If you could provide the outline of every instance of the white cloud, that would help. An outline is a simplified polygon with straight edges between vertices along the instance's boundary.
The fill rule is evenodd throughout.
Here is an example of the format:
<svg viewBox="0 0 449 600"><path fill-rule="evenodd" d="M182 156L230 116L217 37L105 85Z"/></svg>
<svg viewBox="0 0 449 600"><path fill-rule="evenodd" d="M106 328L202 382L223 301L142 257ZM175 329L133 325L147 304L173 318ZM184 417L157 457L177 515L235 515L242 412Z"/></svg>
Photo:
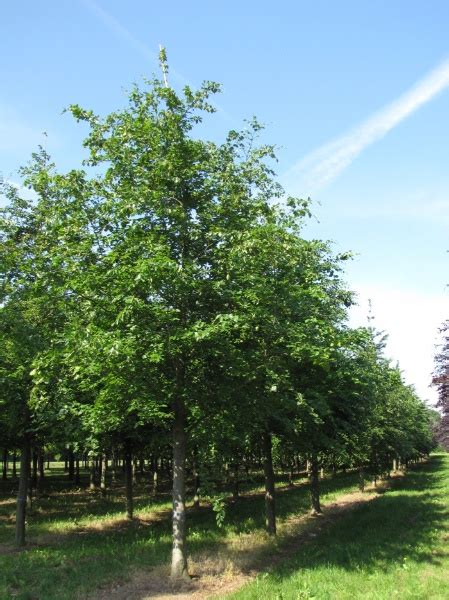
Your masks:
<svg viewBox="0 0 449 600"><path fill-rule="evenodd" d="M434 364L435 345L439 342L438 330L442 323L449 318L449 296L444 294L440 295L375 285L356 285L355 289L359 297L359 304L351 310L350 321L353 326L367 325L367 317L369 310L369 299L372 304L373 323L376 329L384 331L389 335L385 354L394 361L398 361L407 383L414 385L420 397L436 403L436 391L429 387Z"/></svg>
<svg viewBox="0 0 449 600"><path fill-rule="evenodd" d="M332 181L346 168L350 165L365 148L382 138L401 122L449 86L449 60L445 60L410 89L397 99L370 117L357 127L341 137L322 146L299 161L284 175L285 187L294 193L309 194L313 191L321 188Z"/></svg>

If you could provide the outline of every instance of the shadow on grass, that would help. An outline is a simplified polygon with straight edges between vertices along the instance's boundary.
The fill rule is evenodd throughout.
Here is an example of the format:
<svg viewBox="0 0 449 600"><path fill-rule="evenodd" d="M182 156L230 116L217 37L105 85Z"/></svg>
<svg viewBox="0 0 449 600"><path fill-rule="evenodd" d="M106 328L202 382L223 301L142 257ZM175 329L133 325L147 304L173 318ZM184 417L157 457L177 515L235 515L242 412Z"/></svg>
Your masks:
<svg viewBox="0 0 449 600"><path fill-rule="evenodd" d="M299 571L307 578L307 571L315 571L321 567L328 569L335 567L350 571L362 570L366 573L385 571L392 565L403 564L404 556L419 563L439 564L442 558L447 558L447 554L435 551L432 547L435 537L447 528L449 513L446 505L440 501L447 483L447 458L438 455L432 457L430 463L414 467L405 478L392 481L390 490L381 494L371 502L361 505L343 514L335 521L327 524L317 537L303 542L300 547L295 549L295 555L277 566L271 571L269 576L272 581L279 583Z"/></svg>
<svg viewBox="0 0 449 600"><path fill-rule="evenodd" d="M141 569L168 563L171 549L171 532L170 511L165 511L157 518L144 518L129 522L122 519L99 524L97 529L87 527L74 530L73 525L77 517L84 517L89 514L101 517L119 513L123 506L120 488L115 489L110 499L103 499L97 495L67 489L66 481L61 482L55 473L53 481L47 481L47 488L53 496L39 500L30 531L30 545L24 552L3 555L0 576L0 599L2 591L7 589L5 597L59 599L74 598L109 581L119 582L125 580L134 569ZM264 493L243 496L237 501L228 503L224 528L217 527L215 516L210 507L204 506L199 509L190 509L188 516L188 551L193 555L208 553L217 556L225 545L227 536L245 532L264 531ZM277 496L278 514L280 519L309 510L309 495L307 481L292 488L284 488ZM355 474L342 474L322 482L323 493L340 493L355 484ZM152 500L139 486L135 512L161 508L168 502L165 495ZM64 518L72 527L57 533L52 532L51 523ZM12 534L13 523L8 526Z"/></svg>
<svg viewBox="0 0 449 600"><path fill-rule="evenodd" d="M164 512L160 519L110 522L100 526L97 530L86 528L57 535L47 543L31 545L26 551L2 556L2 568L0 572L0 598L67 600L80 597L93 589L112 581L119 583L125 581L133 571L168 563L171 549L170 512ZM444 488L443 457L435 456L430 463L409 472L406 478L392 482L392 493L381 494L372 502L358 507L328 524L316 539L302 543L295 556L276 567L269 576L281 581L297 570L315 569L321 565L337 565L345 569L359 569L378 570L381 563L401 560L406 547L408 556L420 561L437 562L440 556L430 553L427 547L432 537L432 532L447 516L443 506L435 502L435 495ZM218 529L213 511L207 507L189 511L188 520L189 535L188 550L193 555L207 553L216 556L224 549L227 536L264 530L264 494L251 494L228 504L225 526ZM117 495L104 500L95 495L65 490L55 477L52 487L55 497L41 500L40 510L49 512L36 515L36 531L44 532L56 518L70 520L88 514L100 516L119 512L124 500ZM307 512L309 507L309 487L305 483L291 488L284 488L277 496L277 511L280 519ZM356 474L348 473L324 480L321 487L324 497L344 493L356 484ZM139 487L136 513L142 508L161 508L167 501L166 495L151 500ZM112 493L120 494L119 488Z"/></svg>

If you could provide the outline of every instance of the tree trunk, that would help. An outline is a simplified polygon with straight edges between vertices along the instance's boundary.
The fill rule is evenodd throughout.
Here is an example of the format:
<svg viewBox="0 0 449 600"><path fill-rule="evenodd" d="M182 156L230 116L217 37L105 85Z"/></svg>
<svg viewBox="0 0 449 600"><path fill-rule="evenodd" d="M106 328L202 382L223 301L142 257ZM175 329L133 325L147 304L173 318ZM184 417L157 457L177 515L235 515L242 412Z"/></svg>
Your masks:
<svg viewBox="0 0 449 600"><path fill-rule="evenodd" d="M153 480L152 495L155 497L158 491L158 460L156 457L153 462Z"/></svg>
<svg viewBox="0 0 449 600"><path fill-rule="evenodd" d="M74 481L75 485L79 486L80 484L80 462L78 456L77 456L75 460L75 476Z"/></svg>
<svg viewBox="0 0 449 600"><path fill-rule="evenodd" d="M102 496L105 497L106 495L107 487L106 483L107 463L107 458L105 453L103 453L101 462L100 463L101 467L100 480L100 488Z"/></svg>
<svg viewBox="0 0 449 600"><path fill-rule="evenodd" d="M271 535L276 535L276 523L275 500L275 486L272 456L272 441L271 434L267 433L264 433L263 438L263 459L265 486L265 499L266 521L266 526L267 532Z"/></svg>
<svg viewBox="0 0 449 600"><path fill-rule="evenodd" d="M73 482L75 477L75 459L74 454L72 450L69 450L68 465L68 477L69 481Z"/></svg>
<svg viewBox="0 0 449 600"><path fill-rule="evenodd" d="M132 462L132 480L134 485L136 485L138 483L137 478L137 460L135 457Z"/></svg>
<svg viewBox="0 0 449 600"><path fill-rule="evenodd" d="M194 497L193 506L198 509L200 505L200 478L197 465L197 456L196 458L197 451L194 452L193 467L194 492Z"/></svg>
<svg viewBox="0 0 449 600"><path fill-rule="evenodd" d="M12 474L14 479L18 478L17 477L17 455L16 451L14 451L13 456L13 469Z"/></svg>
<svg viewBox="0 0 449 600"><path fill-rule="evenodd" d="M3 450L3 467L2 478L3 480L7 480L8 464L8 449L5 447Z"/></svg>
<svg viewBox="0 0 449 600"><path fill-rule="evenodd" d="M29 441L25 440L21 450L19 487L17 500L16 519L15 540L16 546L24 546L26 542L25 537L26 512L28 487L30 476L30 448Z"/></svg>
<svg viewBox="0 0 449 600"><path fill-rule="evenodd" d="M232 490L233 499L236 500L239 498L239 463L234 463L233 465Z"/></svg>
<svg viewBox="0 0 449 600"><path fill-rule="evenodd" d="M89 483L89 487L91 491L96 489L96 474L95 459L92 457L90 461Z"/></svg>
<svg viewBox="0 0 449 600"><path fill-rule="evenodd" d="M320 499L319 478L318 474L319 472L317 455L312 453L310 463L310 486L311 504L312 508L311 512L313 516L320 515L322 512L320 504Z"/></svg>
<svg viewBox="0 0 449 600"><path fill-rule="evenodd" d="M173 537L171 571L171 578L174 579L188 578L186 544L186 520L185 497L185 480L186 436L186 412L184 402L182 398L178 397L174 404L174 412L175 416L173 428L173 502L172 533Z"/></svg>
<svg viewBox="0 0 449 600"><path fill-rule="evenodd" d="M37 499L41 496L44 480L44 460L42 448L38 448L36 454L37 452L37 473L36 494Z"/></svg>
<svg viewBox="0 0 449 600"><path fill-rule="evenodd" d="M132 520L133 518L133 468L132 449L131 442L128 438L125 442L125 468L126 490L126 507L127 519Z"/></svg>
<svg viewBox="0 0 449 600"><path fill-rule="evenodd" d="M363 465L362 464L359 468L359 484L358 484L360 492L364 492L365 486L365 474Z"/></svg>
<svg viewBox="0 0 449 600"><path fill-rule="evenodd" d="M289 472L288 483L289 487L293 487L294 485L294 463L291 463Z"/></svg>
<svg viewBox="0 0 449 600"><path fill-rule="evenodd" d="M38 456L36 447L34 447L32 451L32 487L34 490L37 486L37 472Z"/></svg>
<svg viewBox="0 0 449 600"><path fill-rule="evenodd" d="M112 449L111 476L112 483L115 484L117 480L117 472L118 462L115 449Z"/></svg>

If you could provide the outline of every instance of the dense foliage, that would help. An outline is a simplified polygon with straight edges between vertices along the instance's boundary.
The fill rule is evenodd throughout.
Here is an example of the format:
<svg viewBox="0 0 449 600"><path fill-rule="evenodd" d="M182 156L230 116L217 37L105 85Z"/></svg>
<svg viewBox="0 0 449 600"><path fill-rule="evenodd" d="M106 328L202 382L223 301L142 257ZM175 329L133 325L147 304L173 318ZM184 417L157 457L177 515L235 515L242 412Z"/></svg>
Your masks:
<svg viewBox="0 0 449 600"><path fill-rule="evenodd" d="M93 488L97 470L104 491L107 460L124 460L127 483L127 515L132 518L132 470L137 458L154 473L155 487L162 460L173 477L173 578L187 574L185 509L187 477L196 495L208 496L227 479L232 479L236 497L242 469L264 469L266 492L267 530L276 533L274 469L293 469L307 463L310 474L313 510L319 513L318 469L356 468L376 476L389 471L394 461L406 462L428 453L432 447L429 411L384 357L376 332L370 328L350 330L346 313L353 300L340 275L346 255L336 256L327 242L303 239L301 229L309 214L309 202L285 196L269 165L274 157L273 146L256 146L260 125L253 119L242 132L230 131L222 145L198 139L194 130L205 114L214 112L208 100L220 87L207 81L198 92L185 87L181 95L157 79L131 90L127 107L102 118L74 104L71 113L90 128L84 145L89 155L82 168L61 175L42 148L22 172L25 185L34 191L34 200L26 200L16 187L2 184L9 205L0 214L0 267L1 289L0 328L1 437L4 448L21 449L24 478L30 447L38 464L45 453L61 453L68 459L74 480L82 458L91 460ZM23 496L28 484L24 479L19 495L17 543L24 543ZM215 504L218 519L223 519L222 503ZM162 52L163 72L168 69Z"/></svg>

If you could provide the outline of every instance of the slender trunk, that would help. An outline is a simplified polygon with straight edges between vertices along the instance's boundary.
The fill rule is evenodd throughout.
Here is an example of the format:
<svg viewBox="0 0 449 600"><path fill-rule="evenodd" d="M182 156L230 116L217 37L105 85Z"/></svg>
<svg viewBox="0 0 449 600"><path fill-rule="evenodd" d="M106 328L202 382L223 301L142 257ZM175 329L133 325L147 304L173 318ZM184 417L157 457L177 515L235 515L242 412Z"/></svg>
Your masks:
<svg viewBox="0 0 449 600"><path fill-rule="evenodd" d="M138 484L137 483L137 460L135 457L132 462L132 480L134 485Z"/></svg>
<svg viewBox="0 0 449 600"><path fill-rule="evenodd" d="M265 486L265 499L266 521L266 526L267 532L271 535L276 535L276 522L275 499L275 486L272 456L272 441L271 434L265 433L263 436L263 459Z"/></svg>
<svg viewBox="0 0 449 600"><path fill-rule="evenodd" d="M14 451L13 456L13 469L12 474L14 479L18 478L17 477L17 455L16 451Z"/></svg>
<svg viewBox="0 0 449 600"><path fill-rule="evenodd" d="M197 454L196 449L194 453L193 466L194 491L194 497L193 506L198 509L200 505L200 479L197 466Z"/></svg>
<svg viewBox="0 0 449 600"><path fill-rule="evenodd" d="M8 462L8 449L5 447L3 450L3 467L2 478L3 480L7 480Z"/></svg>
<svg viewBox="0 0 449 600"><path fill-rule="evenodd" d="M90 490L95 490L96 488L96 475L95 462L94 458L91 458L90 463L89 482L89 486Z"/></svg>
<svg viewBox="0 0 449 600"><path fill-rule="evenodd" d="M69 450L68 465L68 477L69 481L73 482L75 477L75 459L74 454L72 450Z"/></svg>
<svg viewBox="0 0 449 600"><path fill-rule="evenodd" d="M101 462L100 463L101 467L100 480L100 488L102 496L105 497L106 495L107 487L106 483L107 461L106 455L107 454L103 453Z"/></svg>
<svg viewBox="0 0 449 600"><path fill-rule="evenodd" d="M126 490L126 507L127 519L132 520L133 518L133 470L132 449L131 442L129 439L125 441L125 468Z"/></svg>
<svg viewBox="0 0 449 600"><path fill-rule="evenodd" d="M239 497L239 465L238 463L234 463L233 468L232 489L233 500L237 500Z"/></svg>
<svg viewBox="0 0 449 600"><path fill-rule="evenodd" d="M310 463L310 490L312 511L312 515L316 516L322 513L320 502L319 475L318 477L319 472L317 455L312 453Z"/></svg>
<svg viewBox="0 0 449 600"><path fill-rule="evenodd" d="M30 448L29 470L28 485L28 501L27 506L29 513L32 513L33 509L33 490L34 486L33 467L33 463L31 445Z"/></svg>
<svg viewBox="0 0 449 600"><path fill-rule="evenodd" d="M293 482L294 476L294 463L291 463L289 472L288 483L289 487L293 487L294 485L294 480Z"/></svg>
<svg viewBox="0 0 449 600"><path fill-rule="evenodd" d="M365 477L364 466L360 464L358 474L359 472L359 484L358 484L360 492L364 492L365 486Z"/></svg>
<svg viewBox="0 0 449 600"><path fill-rule="evenodd" d="M15 540L16 546L24 546L26 542L25 539L26 512L28 487L30 471L30 448L29 441L25 440L21 450L19 487L17 500L16 519Z"/></svg>
<svg viewBox="0 0 449 600"><path fill-rule="evenodd" d="M112 483L116 483L117 479L117 468L118 464L117 463L116 451L114 448L112 451L112 467L111 471L112 471L111 477Z"/></svg>
<svg viewBox="0 0 449 600"><path fill-rule="evenodd" d="M38 448L34 447L32 453L32 487L35 489L37 486L37 474L38 458L38 454L37 449Z"/></svg>
<svg viewBox="0 0 449 600"><path fill-rule="evenodd" d="M186 520L185 497L185 480L186 436L186 412L184 402L179 396L175 402L174 410L175 416L173 427L173 507L172 526L173 536L171 574L172 579L188 578L186 544Z"/></svg>
<svg viewBox="0 0 449 600"><path fill-rule="evenodd" d="M154 461L153 477L153 481L152 494L155 497L158 491L158 461L157 457Z"/></svg>
<svg viewBox="0 0 449 600"><path fill-rule="evenodd" d="M37 499L41 496L44 480L44 465L43 452L41 448L38 448L36 453L37 463L37 473L36 494Z"/></svg>
<svg viewBox="0 0 449 600"><path fill-rule="evenodd" d="M75 485L79 486L80 484L80 463L78 455L75 460L75 477L74 481Z"/></svg>

